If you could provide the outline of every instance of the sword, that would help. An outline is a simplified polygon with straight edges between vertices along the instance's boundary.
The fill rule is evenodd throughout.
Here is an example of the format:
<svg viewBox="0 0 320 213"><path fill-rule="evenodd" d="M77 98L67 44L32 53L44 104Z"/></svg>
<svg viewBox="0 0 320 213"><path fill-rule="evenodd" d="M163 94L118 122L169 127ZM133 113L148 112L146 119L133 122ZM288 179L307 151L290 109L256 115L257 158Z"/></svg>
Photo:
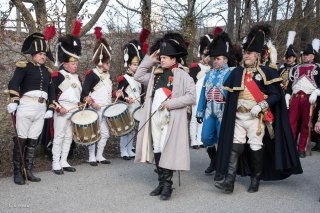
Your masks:
<svg viewBox="0 0 320 213"><path fill-rule="evenodd" d="M311 148L311 131L313 127L312 120L314 112L315 106L316 105L312 104L310 106L309 116L308 129L308 136L306 148L306 154L307 156L311 156L312 155Z"/></svg>

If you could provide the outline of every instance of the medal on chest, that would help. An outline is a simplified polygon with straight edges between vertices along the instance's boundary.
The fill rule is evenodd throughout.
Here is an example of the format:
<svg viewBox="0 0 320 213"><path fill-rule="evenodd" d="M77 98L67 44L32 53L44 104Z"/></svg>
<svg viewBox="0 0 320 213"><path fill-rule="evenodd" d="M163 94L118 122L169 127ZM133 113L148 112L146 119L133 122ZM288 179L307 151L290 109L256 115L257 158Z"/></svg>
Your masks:
<svg viewBox="0 0 320 213"><path fill-rule="evenodd" d="M169 76L168 79L167 87L169 87L173 85L173 76Z"/></svg>

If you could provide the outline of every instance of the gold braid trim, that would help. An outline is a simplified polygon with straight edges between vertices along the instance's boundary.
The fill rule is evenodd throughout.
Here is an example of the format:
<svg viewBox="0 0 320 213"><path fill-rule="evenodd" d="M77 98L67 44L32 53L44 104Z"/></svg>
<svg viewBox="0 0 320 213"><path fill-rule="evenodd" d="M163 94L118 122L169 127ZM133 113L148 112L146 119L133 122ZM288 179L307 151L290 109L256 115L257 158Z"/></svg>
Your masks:
<svg viewBox="0 0 320 213"><path fill-rule="evenodd" d="M265 85L269 85L273 83L282 81L283 79L281 77L275 78L271 80L267 81L269 80L266 80L266 78L265 74L260 67L257 67L257 70L262 77Z"/></svg>
<svg viewBox="0 0 320 213"><path fill-rule="evenodd" d="M18 92L14 90L9 90L9 93L12 95L18 96L19 97L20 96L19 92Z"/></svg>

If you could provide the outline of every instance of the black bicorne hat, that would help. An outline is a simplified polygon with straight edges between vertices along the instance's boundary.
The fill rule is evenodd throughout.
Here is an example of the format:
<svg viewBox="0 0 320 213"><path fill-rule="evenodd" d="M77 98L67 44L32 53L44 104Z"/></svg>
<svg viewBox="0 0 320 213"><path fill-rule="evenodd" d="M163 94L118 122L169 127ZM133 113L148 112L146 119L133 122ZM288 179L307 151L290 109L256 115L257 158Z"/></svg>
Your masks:
<svg viewBox="0 0 320 213"><path fill-rule="evenodd" d="M143 55L141 45L139 41L135 39L133 39L126 44L123 49L124 53L124 67L126 67L129 65L127 64L138 63L143 59Z"/></svg>
<svg viewBox="0 0 320 213"><path fill-rule="evenodd" d="M22 47L21 52L25 54L35 54L41 52L45 52L48 58L52 61L54 61L54 59L49 47L49 46L46 41L45 42L44 35L41 33L34 33L30 35L25 39L25 40Z"/></svg>
<svg viewBox="0 0 320 213"><path fill-rule="evenodd" d="M179 58L181 58L187 55L188 55L187 49L185 44L185 40L183 38L181 34L177 33L168 33L166 34L165 34L161 42L160 47L160 51L159 55L172 56Z"/></svg>
<svg viewBox="0 0 320 213"><path fill-rule="evenodd" d="M290 45L289 46L287 49L285 53L285 57L288 58L292 56L296 57L296 54L294 50L294 46L292 44Z"/></svg>
<svg viewBox="0 0 320 213"><path fill-rule="evenodd" d="M271 30L271 26L267 24L259 24L254 26L250 29L250 30L246 38L246 40L244 44L243 45L243 49L246 51L252 52L256 52L261 53L264 46L267 40L268 41L270 38Z"/></svg>

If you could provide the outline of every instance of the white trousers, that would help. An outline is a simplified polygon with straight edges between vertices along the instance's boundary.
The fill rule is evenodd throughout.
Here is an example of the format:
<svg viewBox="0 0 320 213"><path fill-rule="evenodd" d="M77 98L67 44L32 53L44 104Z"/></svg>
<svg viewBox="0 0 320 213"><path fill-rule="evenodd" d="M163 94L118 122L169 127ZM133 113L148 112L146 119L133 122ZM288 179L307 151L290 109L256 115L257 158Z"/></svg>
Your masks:
<svg viewBox="0 0 320 213"><path fill-rule="evenodd" d="M108 129L107 123L104 116L103 115L104 108L100 108L102 109L95 111L97 112L99 116L99 120L101 135L101 139L96 143L88 146L89 154L89 162L93 162L107 160L103 156L104 149L106 145L107 141L110 136L109 131L109 127ZM97 153L96 150L96 146L97 148Z"/></svg>
<svg viewBox="0 0 320 213"><path fill-rule="evenodd" d="M234 138L233 143L245 144L247 142L252 150L259 150L262 146L263 145L262 140L264 136L265 132L265 125L263 122L261 126L262 132L259 136L256 133L258 129L259 123L259 119L255 117L252 116L250 112L245 113L237 112L236 113L236 117L234 133ZM248 136L248 142L246 139Z"/></svg>
<svg viewBox="0 0 320 213"><path fill-rule="evenodd" d="M201 140L201 136L202 128L203 124L201 124L197 123L196 117L197 105L192 105L192 113L190 123L189 125L191 142L191 146L199 146L203 144Z"/></svg>
<svg viewBox="0 0 320 213"><path fill-rule="evenodd" d="M167 132L169 120L169 111L165 109L164 110L156 112L151 119L151 131L153 143L153 152L155 153L159 153L163 151L164 145L165 140Z"/></svg>
<svg viewBox="0 0 320 213"><path fill-rule="evenodd" d="M127 156L128 157L134 157L135 155L135 153L131 150L133 149L133 145L134 139L133 139L135 135L135 130L132 131L126 135L120 137L120 151L121 157Z"/></svg>
<svg viewBox="0 0 320 213"><path fill-rule="evenodd" d="M46 104L44 103L40 103L36 101L32 100L26 100L22 97L20 100L20 103L17 108L16 117L16 125L18 137L26 139L26 138L33 139L38 139L38 138L42 131L44 123L44 116L46 112Z"/></svg>
<svg viewBox="0 0 320 213"><path fill-rule="evenodd" d="M72 141L72 127L70 118L72 113L73 112L69 112L64 115L60 115L59 113L54 113L54 137L52 151L53 156L52 157L53 160L52 165L53 170L60 170L62 166L63 167L70 167L70 166L67 161L67 159Z"/></svg>

